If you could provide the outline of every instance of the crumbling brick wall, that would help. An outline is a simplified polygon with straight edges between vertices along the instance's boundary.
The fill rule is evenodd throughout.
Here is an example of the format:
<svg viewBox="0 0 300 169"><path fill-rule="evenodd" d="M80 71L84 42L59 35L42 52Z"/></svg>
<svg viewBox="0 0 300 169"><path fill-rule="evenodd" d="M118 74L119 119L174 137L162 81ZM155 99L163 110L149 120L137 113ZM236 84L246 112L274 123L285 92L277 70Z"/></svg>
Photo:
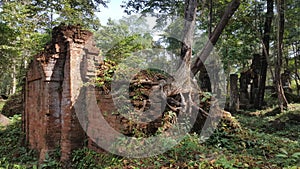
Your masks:
<svg viewBox="0 0 300 169"><path fill-rule="evenodd" d="M161 126L160 117L152 123L133 124L130 120L118 113L113 101L111 94L96 88L92 85L84 84L95 77L97 72L95 69L99 69L97 64L102 63L99 57L99 52L94 43L92 33L75 26L61 26L53 29L52 40L42 53L36 56L31 63L26 77L25 98L25 110L23 116L23 128L26 135L26 142L31 149L35 149L40 153L39 158L41 162L45 159L46 153L50 154L59 148L61 152L61 161L68 162L70 159L72 151L83 146L86 139L88 148L95 150L99 152L103 152L102 148L98 146L99 140L104 144L103 148L107 148L114 141L117 132L127 135L134 133L134 125L137 126L147 134L155 132L157 128ZM137 108L145 102L133 101L133 106ZM153 85L148 85L146 93L150 94L150 90ZM98 119L104 119L108 124L103 124ZM150 100L146 106L150 107ZM155 109L151 112L160 112ZM158 83L153 86L158 88ZM109 130L111 127L115 133Z"/></svg>
<svg viewBox="0 0 300 169"><path fill-rule="evenodd" d="M83 30L76 26L60 26L53 29L52 40L42 53L35 57L29 67L26 80L25 103L25 110L23 116L23 127L26 134L26 141L30 148L38 150L40 154L40 160L45 159L46 153L50 153L57 148L61 148L61 161L68 161L73 150L82 146L85 138L85 134L77 118L74 108L74 104L80 88L86 80L87 76L93 76L95 71L86 62L99 62L97 59L100 51L95 47L92 34L90 31Z"/></svg>

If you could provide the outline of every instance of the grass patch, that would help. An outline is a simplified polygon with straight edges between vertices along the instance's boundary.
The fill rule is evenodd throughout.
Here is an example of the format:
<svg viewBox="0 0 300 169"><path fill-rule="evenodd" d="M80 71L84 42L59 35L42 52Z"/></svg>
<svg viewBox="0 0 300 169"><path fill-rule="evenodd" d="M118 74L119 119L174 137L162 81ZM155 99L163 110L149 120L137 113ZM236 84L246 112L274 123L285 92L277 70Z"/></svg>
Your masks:
<svg viewBox="0 0 300 169"><path fill-rule="evenodd" d="M205 142L200 144L199 136L195 134L187 135L182 142L167 152L163 154L152 157L140 159L117 158L115 163L111 163L111 159L107 159L107 162L111 165L100 165L95 161L99 168L179 168L199 168L203 169L210 168L226 168L230 169L239 168L270 168L274 169L289 168L293 168L298 169L300 166L300 150L299 139L291 136L299 136L299 124L291 121L291 119L284 121L290 125L286 125L281 131L272 129L272 121L279 119L285 119L292 114L298 113L300 109L300 105L290 105L290 111L270 116L267 114L275 109L270 109L258 112L243 112L240 114L236 115L237 120L241 123L243 130L239 131L226 130L225 124L220 124L218 130ZM87 156L82 156L80 159Z"/></svg>
<svg viewBox="0 0 300 169"><path fill-rule="evenodd" d="M205 142L201 144L198 134L189 134L177 145L163 154L151 157L141 159L125 158L110 154L99 154L86 148L74 151L72 154L72 162L71 167L76 169L95 168L106 168L110 169L127 168L137 169L156 168L218 168L222 169L247 168L251 169L260 168L267 168L278 169L285 168L298 169L300 166L300 139L299 122L297 118L300 113L300 104L292 104L289 111L279 114L275 113L271 113L274 109L250 112L242 112L235 116L242 126L242 130L234 131L225 127L226 124L220 123L219 127L211 137ZM0 144L0 168L33 168L37 167L37 157L36 153L23 147L21 143L23 135L21 129L20 116L13 116L13 124L4 129L0 130L0 142L5 144ZM39 168L61 168L58 160L49 158ZM275 126L274 121L286 124L279 129L274 129Z"/></svg>

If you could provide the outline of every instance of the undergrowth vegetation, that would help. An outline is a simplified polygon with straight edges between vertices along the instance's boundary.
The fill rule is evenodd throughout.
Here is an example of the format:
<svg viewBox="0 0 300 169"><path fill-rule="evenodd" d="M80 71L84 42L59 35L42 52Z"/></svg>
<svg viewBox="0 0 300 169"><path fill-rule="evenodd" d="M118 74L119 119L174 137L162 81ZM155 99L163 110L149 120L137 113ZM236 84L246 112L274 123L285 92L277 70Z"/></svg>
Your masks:
<svg viewBox="0 0 300 169"><path fill-rule="evenodd" d="M28 168L37 167L37 154L35 151L27 149L23 144L22 142L23 142L24 135L22 132L21 116L19 115L14 115L14 116L10 118L12 122L12 124L6 127L4 127L0 126L0 167L1 169L20 168Z"/></svg>
<svg viewBox="0 0 300 169"><path fill-rule="evenodd" d="M280 114L276 114L276 109L268 109L263 111L241 112L233 115L243 128L236 131L227 128L226 123L220 123L218 128L212 136L207 141L203 142L197 134L189 134L176 146L163 154L151 157L140 159L132 159L120 157L112 154L100 154L86 148L80 149L73 152L71 167L76 169L97 168L204 168L225 168L229 169L240 168L268 168L277 169L281 168L298 169L300 166L300 129L299 127L300 105L294 104L290 106L290 110ZM21 118L18 114L12 118L13 124L5 128L3 126L0 131L0 168L62 168L57 158L47 158L42 165L38 166L37 157L37 153L24 147L22 144L23 135L21 131ZM58 157L60 152L57 152Z"/></svg>

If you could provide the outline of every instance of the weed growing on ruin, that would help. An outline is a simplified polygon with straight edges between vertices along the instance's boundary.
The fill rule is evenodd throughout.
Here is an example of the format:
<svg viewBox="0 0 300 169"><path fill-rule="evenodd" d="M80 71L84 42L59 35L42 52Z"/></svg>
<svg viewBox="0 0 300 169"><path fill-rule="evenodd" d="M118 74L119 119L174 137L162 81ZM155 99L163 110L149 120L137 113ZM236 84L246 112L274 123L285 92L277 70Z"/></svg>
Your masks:
<svg viewBox="0 0 300 169"><path fill-rule="evenodd" d="M113 61L104 59L102 63L101 61L99 68L99 72L97 72L97 76L95 80L95 86L103 90L104 91L110 91L110 86L113 79L113 76L115 71L117 67L116 68L116 63Z"/></svg>

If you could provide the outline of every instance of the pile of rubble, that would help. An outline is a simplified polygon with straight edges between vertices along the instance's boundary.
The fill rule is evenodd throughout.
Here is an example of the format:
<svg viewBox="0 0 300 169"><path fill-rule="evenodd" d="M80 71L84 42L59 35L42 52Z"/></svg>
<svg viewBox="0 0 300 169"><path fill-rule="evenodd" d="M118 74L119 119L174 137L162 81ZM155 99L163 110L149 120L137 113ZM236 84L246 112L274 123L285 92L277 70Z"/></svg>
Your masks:
<svg viewBox="0 0 300 169"><path fill-rule="evenodd" d="M148 136L154 134L158 131L166 130L171 126L177 122L176 118L182 111L186 105L184 98L185 93L178 92L172 85L173 77L162 71L154 69L140 70L130 81L129 86L129 95L130 103L129 102L124 105L131 104L134 108L134 112L125 112L128 116L122 116L120 121L125 127L119 130L124 134L129 135L143 134ZM232 127L236 128L239 125L232 121L230 113L223 110L219 109L214 106L214 111L218 111L218 113L214 113L213 117L209 114L212 102L217 102L209 96L200 90L196 94L200 101L198 105L193 102L192 109L198 112L194 125L190 131L200 133L203 126L208 117L211 119L217 118L221 118ZM111 89L111 83L113 80L114 73L118 65L112 61L104 60L100 65L96 84L103 95L104 94L109 94ZM131 119L137 116L144 118L139 121L146 121L137 123L129 119ZM124 115L124 112L119 113Z"/></svg>

